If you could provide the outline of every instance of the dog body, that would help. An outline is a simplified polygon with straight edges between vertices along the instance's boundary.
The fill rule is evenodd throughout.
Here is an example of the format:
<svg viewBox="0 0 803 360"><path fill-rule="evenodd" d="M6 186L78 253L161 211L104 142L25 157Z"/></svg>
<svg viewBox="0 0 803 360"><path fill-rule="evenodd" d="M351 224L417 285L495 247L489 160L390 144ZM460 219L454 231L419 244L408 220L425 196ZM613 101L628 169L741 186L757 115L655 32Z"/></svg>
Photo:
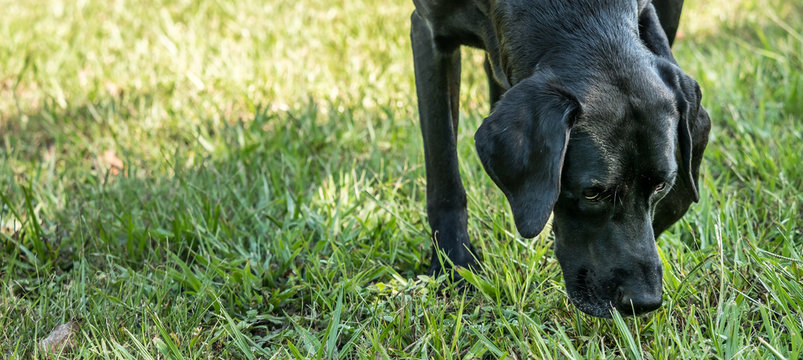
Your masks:
<svg viewBox="0 0 803 360"><path fill-rule="evenodd" d="M510 0L414 0L416 8L410 20L419 111L425 150L428 218L436 245L455 266L475 266L475 252L466 230L466 198L458 170L456 148L460 70L460 45L485 49L492 112L475 133L476 149L487 173L508 198L517 228L524 238L536 236L554 211L555 248L571 301L582 311L595 316L609 317L611 308L635 315L660 307L662 296L662 270L654 239L684 214L692 201L698 201L697 175L710 128L709 117L700 104L700 86L678 67L670 51L683 0L611 0ZM430 271L436 274L444 269L434 253Z"/></svg>

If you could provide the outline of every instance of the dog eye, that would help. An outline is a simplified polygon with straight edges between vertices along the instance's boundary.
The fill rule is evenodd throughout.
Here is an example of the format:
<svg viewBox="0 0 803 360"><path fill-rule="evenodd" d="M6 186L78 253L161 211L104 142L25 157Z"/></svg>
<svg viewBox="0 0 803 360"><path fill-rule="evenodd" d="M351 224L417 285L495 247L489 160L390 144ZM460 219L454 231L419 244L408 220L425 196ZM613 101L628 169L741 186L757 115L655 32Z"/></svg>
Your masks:
<svg viewBox="0 0 803 360"><path fill-rule="evenodd" d="M599 200L601 196L602 192L600 190L594 189L588 189L583 191L583 197L587 200L593 202L595 202Z"/></svg>
<svg viewBox="0 0 803 360"><path fill-rule="evenodd" d="M661 182L663 183L658 184L655 188L654 192L657 192L655 193L662 191L665 187L665 183Z"/></svg>

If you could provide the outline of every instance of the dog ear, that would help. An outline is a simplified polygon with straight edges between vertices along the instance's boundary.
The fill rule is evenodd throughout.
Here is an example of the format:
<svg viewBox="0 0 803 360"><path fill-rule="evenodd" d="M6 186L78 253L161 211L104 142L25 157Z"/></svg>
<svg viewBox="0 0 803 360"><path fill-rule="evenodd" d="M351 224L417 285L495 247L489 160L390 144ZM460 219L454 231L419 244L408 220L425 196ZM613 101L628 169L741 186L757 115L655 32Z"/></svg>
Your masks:
<svg viewBox="0 0 803 360"><path fill-rule="evenodd" d="M679 173L675 185L667 196L658 203L653 222L653 226L656 237L664 230L683 216L691 203L699 201L699 169L708 140L708 136L711 126L708 114L701 104L701 92L698 83L684 73L674 64L667 62L661 62L658 67L660 75L675 94L679 118L677 126L679 158Z"/></svg>
<svg viewBox="0 0 803 360"><path fill-rule="evenodd" d="M531 238L538 234L543 228L558 197L563 163L572 124L579 106L576 98L552 81L548 80L549 76L542 71L518 83L505 93L490 116L485 119L475 135L475 146L484 168L494 182L503 192L510 203L516 226L523 237Z"/></svg>

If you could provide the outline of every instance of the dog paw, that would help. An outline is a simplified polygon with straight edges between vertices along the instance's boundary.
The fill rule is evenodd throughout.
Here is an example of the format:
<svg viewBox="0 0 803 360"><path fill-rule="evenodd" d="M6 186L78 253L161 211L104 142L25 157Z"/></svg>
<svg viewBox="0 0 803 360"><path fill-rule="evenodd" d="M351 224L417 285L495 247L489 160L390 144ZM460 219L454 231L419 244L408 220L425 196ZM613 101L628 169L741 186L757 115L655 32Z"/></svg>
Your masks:
<svg viewBox="0 0 803 360"><path fill-rule="evenodd" d="M433 247L433 252L431 257L431 261L428 274L436 277L446 273L453 282L463 278L454 270L457 267L462 267L473 271L479 267L479 258L477 253L472 244L466 242L465 245L451 249L440 249L439 252L437 247Z"/></svg>

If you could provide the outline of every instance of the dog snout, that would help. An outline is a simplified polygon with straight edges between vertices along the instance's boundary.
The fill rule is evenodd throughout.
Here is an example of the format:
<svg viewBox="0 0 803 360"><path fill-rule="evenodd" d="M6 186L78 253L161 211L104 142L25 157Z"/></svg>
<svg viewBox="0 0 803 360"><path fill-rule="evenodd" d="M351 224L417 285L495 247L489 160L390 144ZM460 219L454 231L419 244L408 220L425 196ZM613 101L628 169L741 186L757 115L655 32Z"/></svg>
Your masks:
<svg viewBox="0 0 803 360"><path fill-rule="evenodd" d="M616 306L617 310L628 315L639 315L650 312L659 308L662 304L662 291L654 292L655 291L645 292L633 291L632 289L621 287L619 289L618 303Z"/></svg>
<svg viewBox="0 0 803 360"><path fill-rule="evenodd" d="M622 313L628 315L640 315L658 309L662 303L662 271L660 263L655 264L641 264L639 276L633 276L625 281L621 282L617 288L614 306Z"/></svg>

